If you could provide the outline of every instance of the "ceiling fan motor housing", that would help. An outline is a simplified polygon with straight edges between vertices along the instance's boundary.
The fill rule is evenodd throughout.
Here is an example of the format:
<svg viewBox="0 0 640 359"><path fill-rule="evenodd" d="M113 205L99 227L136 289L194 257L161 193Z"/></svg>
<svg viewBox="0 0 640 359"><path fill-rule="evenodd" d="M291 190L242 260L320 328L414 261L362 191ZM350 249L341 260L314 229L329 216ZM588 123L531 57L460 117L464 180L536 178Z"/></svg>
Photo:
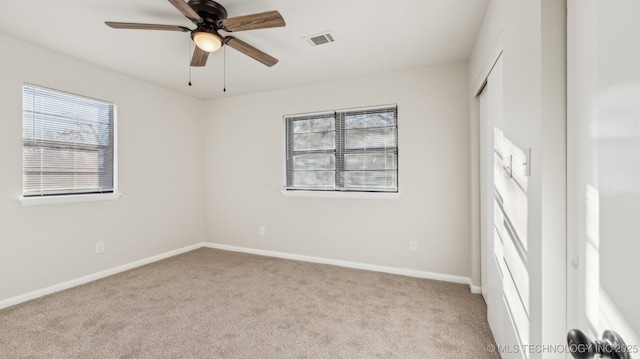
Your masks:
<svg viewBox="0 0 640 359"><path fill-rule="evenodd" d="M209 23L213 25L217 30L217 23L218 21L226 19L228 15L226 9L221 5L214 1L210 0L190 0L188 4L204 21L205 23Z"/></svg>

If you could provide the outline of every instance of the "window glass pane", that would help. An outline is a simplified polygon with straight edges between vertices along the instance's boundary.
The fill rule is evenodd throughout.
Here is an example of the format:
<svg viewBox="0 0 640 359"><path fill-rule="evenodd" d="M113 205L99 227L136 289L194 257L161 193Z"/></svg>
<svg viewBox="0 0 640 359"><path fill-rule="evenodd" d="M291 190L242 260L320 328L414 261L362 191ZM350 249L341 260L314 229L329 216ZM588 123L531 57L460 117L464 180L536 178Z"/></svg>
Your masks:
<svg viewBox="0 0 640 359"><path fill-rule="evenodd" d="M293 120L293 132L296 133L314 132L318 132L335 131L335 120L332 116L327 118L314 118L302 120Z"/></svg>
<svg viewBox="0 0 640 359"><path fill-rule="evenodd" d="M382 113L376 113L348 115L345 116L345 128L348 129L366 128L381 127L396 127L396 117L394 112L384 112Z"/></svg>
<svg viewBox="0 0 640 359"><path fill-rule="evenodd" d="M71 149L67 148L53 148L30 146L24 146L23 151L23 166L25 171L31 171L72 172L96 172L96 169L112 170L112 163L105 163L101 152L96 150Z"/></svg>
<svg viewBox="0 0 640 359"><path fill-rule="evenodd" d="M95 193L97 188L101 185L100 177L92 173L50 173L44 176L38 173L25 173L25 183L29 184L33 187L37 187L46 188L48 194L68 194L91 193ZM39 190L27 190L23 195L28 195L32 194L39 195Z"/></svg>
<svg viewBox="0 0 640 359"><path fill-rule="evenodd" d="M293 170L335 170L335 154L303 154L293 156Z"/></svg>
<svg viewBox="0 0 640 359"><path fill-rule="evenodd" d="M397 132L396 128L375 128L373 129L355 129L346 131L345 147L348 149L371 148L382 148L397 147Z"/></svg>
<svg viewBox="0 0 640 359"><path fill-rule="evenodd" d="M335 131L328 131L326 132L318 132L304 133L294 134L293 149L295 151L324 150L335 149Z"/></svg>
<svg viewBox="0 0 640 359"><path fill-rule="evenodd" d="M362 190L397 190L397 176L395 172L387 171L350 171L343 173L344 185L345 189Z"/></svg>
<svg viewBox="0 0 640 359"><path fill-rule="evenodd" d="M109 145L110 141L110 123L102 123L57 117L50 116L25 112L23 119L23 136L25 139L55 141L59 142Z"/></svg>
<svg viewBox="0 0 640 359"><path fill-rule="evenodd" d="M344 157L344 162L345 170L348 171L385 170L393 170L397 169L397 158L396 154L382 152L378 153L351 154L346 154Z"/></svg>
<svg viewBox="0 0 640 359"><path fill-rule="evenodd" d="M335 171L293 171L293 185L295 188L312 189L335 189Z"/></svg>

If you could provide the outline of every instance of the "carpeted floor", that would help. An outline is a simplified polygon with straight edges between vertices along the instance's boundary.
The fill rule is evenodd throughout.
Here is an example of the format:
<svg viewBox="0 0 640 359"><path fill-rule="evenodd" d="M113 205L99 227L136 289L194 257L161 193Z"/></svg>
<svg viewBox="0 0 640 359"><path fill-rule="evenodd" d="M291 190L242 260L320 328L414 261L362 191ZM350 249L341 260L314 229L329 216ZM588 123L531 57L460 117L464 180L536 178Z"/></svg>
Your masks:
<svg viewBox="0 0 640 359"><path fill-rule="evenodd" d="M486 319L486 307L480 295L471 294L468 286L422 279L210 249L200 249L194 251L9 308L0 311L0 358L351 358L497 358L496 354L487 352L486 348L493 340Z"/></svg>

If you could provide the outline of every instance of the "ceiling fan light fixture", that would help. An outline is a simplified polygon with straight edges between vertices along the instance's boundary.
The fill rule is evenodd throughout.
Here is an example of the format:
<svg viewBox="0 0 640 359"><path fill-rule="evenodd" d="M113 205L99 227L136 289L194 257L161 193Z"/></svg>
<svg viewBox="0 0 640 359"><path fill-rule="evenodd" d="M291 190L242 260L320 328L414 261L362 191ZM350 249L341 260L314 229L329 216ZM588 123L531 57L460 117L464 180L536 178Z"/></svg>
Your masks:
<svg viewBox="0 0 640 359"><path fill-rule="evenodd" d="M168 0L172 5L197 27L193 30L185 26L105 21L106 26L117 29L155 30L183 32L188 33L191 39L196 45L191 58L190 67L200 67L205 66L210 53L218 50L222 47L227 45L245 55L269 67L274 66L279 60L245 42L232 36L221 36L218 31L232 32L263 29L287 26L280 13L275 10L228 18L226 9L214 0L174 0Z"/></svg>
<svg viewBox="0 0 640 359"><path fill-rule="evenodd" d="M222 47L223 41L221 36L215 33L202 31L198 31L193 35L193 39L196 45L202 50L208 52L212 52L216 51Z"/></svg>

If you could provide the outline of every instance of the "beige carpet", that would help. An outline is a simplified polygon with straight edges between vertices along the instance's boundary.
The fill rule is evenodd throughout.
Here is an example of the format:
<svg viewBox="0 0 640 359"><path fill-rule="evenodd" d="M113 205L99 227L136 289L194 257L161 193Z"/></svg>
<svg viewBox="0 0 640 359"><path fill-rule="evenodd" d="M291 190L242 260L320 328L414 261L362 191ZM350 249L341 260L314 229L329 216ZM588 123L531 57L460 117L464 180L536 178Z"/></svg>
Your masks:
<svg viewBox="0 0 640 359"><path fill-rule="evenodd" d="M468 286L414 278L209 249L200 249L191 252L0 311L0 358L324 358L496 358L485 349L493 340L486 321L486 308L482 298L469 292Z"/></svg>

